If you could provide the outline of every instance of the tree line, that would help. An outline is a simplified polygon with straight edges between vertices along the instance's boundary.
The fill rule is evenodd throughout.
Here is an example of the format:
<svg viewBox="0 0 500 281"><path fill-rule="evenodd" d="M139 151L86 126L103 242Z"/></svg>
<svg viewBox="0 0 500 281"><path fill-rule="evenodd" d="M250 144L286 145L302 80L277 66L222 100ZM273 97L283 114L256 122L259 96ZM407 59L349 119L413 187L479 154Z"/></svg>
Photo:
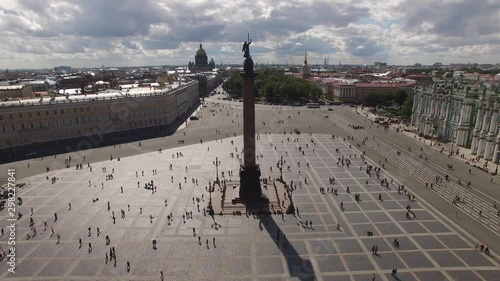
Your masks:
<svg viewBox="0 0 500 281"><path fill-rule="evenodd" d="M379 93L370 93L365 95L363 102L364 106L374 107L379 108L387 108L396 105L399 109L397 112L397 114L404 118L410 118L411 116L413 105L413 98L409 97L407 93L403 89L395 92L391 91L387 91Z"/></svg>
<svg viewBox="0 0 500 281"><path fill-rule="evenodd" d="M321 98L322 94L322 90L316 85L305 80L284 75L284 72L273 69L264 69L257 72L255 80L256 97L267 102L274 103L294 102L303 101L310 101L314 102ZM234 71L229 78L222 86L225 91L228 92L231 97L237 99L242 98L243 94L243 79L241 76L239 71Z"/></svg>

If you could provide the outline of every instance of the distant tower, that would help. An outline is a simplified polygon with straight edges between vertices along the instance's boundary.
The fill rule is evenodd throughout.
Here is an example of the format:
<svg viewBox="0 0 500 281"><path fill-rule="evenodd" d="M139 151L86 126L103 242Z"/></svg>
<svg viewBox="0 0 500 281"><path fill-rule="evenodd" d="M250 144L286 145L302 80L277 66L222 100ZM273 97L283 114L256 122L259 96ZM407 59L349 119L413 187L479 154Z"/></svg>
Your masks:
<svg viewBox="0 0 500 281"><path fill-rule="evenodd" d="M310 76L311 75L310 70L310 68L307 61L307 50L305 50L304 61L304 63L301 70L301 74L303 78L306 78Z"/></svg>

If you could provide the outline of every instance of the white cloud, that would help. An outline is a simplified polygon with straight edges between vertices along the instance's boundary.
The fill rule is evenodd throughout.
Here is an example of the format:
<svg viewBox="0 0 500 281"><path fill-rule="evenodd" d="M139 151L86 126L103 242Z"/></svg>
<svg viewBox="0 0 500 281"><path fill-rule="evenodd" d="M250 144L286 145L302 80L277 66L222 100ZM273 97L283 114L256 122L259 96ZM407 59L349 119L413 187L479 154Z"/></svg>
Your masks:
<svg viewBox="0 0 500 281"><path fill-rule="evenodd" d="M305 47L311 63L321 62L326 57L332 62L371 64L375 61L386 61L390 64L402 64L467 61L490 63L498 59L500 51L500 2L493 0L460 1L456 0L386 0L382 3L378 0L294 0L283 1L271 0L140 0L22 0L14 1L0 0L0 35L2 39L0 46L0 68L39 68L67 64L75 67L109 65L140 65L185 64L193 59L198 45L201 41L209 56L217 62L242 63L241 45L249 31L253 41L251 48L252 56L257 63L302 63Z"/></svg>

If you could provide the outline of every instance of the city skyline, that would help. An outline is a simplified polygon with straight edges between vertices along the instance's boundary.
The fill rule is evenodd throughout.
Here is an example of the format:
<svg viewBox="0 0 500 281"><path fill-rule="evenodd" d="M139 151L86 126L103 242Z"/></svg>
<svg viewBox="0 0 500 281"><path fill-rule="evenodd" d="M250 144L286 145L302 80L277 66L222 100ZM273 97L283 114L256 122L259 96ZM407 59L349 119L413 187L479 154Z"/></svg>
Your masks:
<svg viewBox="0 0 500 281"><path fill-rule="evenodd" d="M39 68L51 68L58 65L70 65L74 67L162 65L182 65L194 60L194 55L201 42L209 58L214 58L216 63L234 64L243 62L241 46L248 32L253 40L251 50L254 60L261 63L302 64L306 48L309 64L323 64L323 59L328 57L330 64L371 64L375 61L382 61L397 65L469 62L482 63L496 63L500 52L500 21L496 16L500 10L500 4L489 0L469 1L421 1L417 3L406 1L385 0L383 7L373 0L351 1L289 1L285 2L265 1L246 2L242 1L98 1L50 1L21 0L17 1L0 1L0 33L5 43L0 46L0 69Z"/></svg>

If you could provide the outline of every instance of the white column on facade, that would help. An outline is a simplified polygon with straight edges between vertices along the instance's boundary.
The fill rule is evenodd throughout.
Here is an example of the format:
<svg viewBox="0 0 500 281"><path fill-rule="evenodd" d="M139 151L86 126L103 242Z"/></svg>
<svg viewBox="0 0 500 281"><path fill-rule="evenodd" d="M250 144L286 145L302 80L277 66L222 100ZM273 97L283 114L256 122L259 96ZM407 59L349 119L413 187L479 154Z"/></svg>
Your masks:
<svg viewBox="0 0 500 281"><path fill-rule="evenodd" d="M484 157L487 161L491 159L491 154L495 144L495 135L497 127L498 109L494 108L496 109L492 109L492 115L489 128L489 131L485 141L486 141L485 151L484 153Z"/></svg>
<svg viewBox="0 0 500 281"><path fill-rule="evenodd" d="M440 119L444 120L446 113L446 98L442 98L441 102L440 103L440 113L439 115Z"/></svg>
<svg viewBox="0 0 500 281"><path fill-rule="evenodd" d="M432 127L432 123L430 119L428 118L426 118L424 126L424 128L423 132L424 136L430 135L430 134Z"/></svg>
<svg viewBox="0 0 500 281"><path fill-rule="evenodd" d="M500 131L496 139L496 143L493 154L493 158L492 162L494 163L498 163L500 161L499 157L500 149Z"/></svg>
<svg viewBox="0 0 500 281"><path fill-rule="evenodd" d="M422 114L423 114L424 110L424 103L425 95L422 93L419 104L419 113Z"/></svg>
<svg viewBox="0 0 500 281"><path fill-rule="evenodd" d="M438 97L436 108L436 114L435 112L436 117L440 117L441 115L442 101L442 96Z"/></svg>
<svg viewBox="0 0 500 281"><path fill-rule="evenodd" d="M415 126L416 124L417 119L418 115L418 105L416 101L417 99L418 94L415 94L413 97L414 101L413 102L412 113L412 117L411 124Z"/></svg>
<svg viewBox="0 0 500 281"><path fill-rule="evenodd" d="M435 115L436 99L436 98L437 97L433 94L431 97L431 101L430 106L429 115L432 119Z"/></svg>
<svg viewBox="0 0 500 281"><path fill-rule="evenodd" d="M471 152L474 156L477 152L478 145L479 139L479 134L481 127L481 118L483 114L484 111L482 105L481 105L479 109L476 117L475 126L473 132L473 138L471 146Z"/></svg>
<svg viewBox="0 0 500 281"><path fill-rule="evenodd" d="M418 123L417 127L418 133L422 133L423 131L424 113L424 103L425 95L423 92L421 95L418 111L419 109L418 118Z"/></svg>
<svg viewBox="0 0 500 281"><path fill-rule="evenodd" d="M448 97L446 98L445 107L445 115L443 123L443 133L446 137L447 134L448 122L449 113L451 105L451 101L450 97Z"/></svg>
<svg viewBox="0 0 500 281"><path fill-rule="evenodd" d="M457 131L456 145L463 146L467 145L466 144L467 138L467 133L469 129L469 122L472 109L473 102L469 100L464 100L461 111L460 118L459 117L460 122Z"/></svg>
<svg viewBox="0 0 500 281"><path fill-rule="evenodd" d="M489 110L490 109L486 108L484 110L484 115L482 124L482 128L479 137L479 141L478 145L477 154L478 156L483 157L483 152L485 144L485 141L486 135L488 131L487 130L489 129L488 124L489 114Z"/></svg>
<svg viewBox="0 0 500 281"><path fill-rule="evenodd" d="M444 136L445 132L443 129L444 129L444 120L446 111L445 104L445 99L443 96L441 99L440 97L439 108L439 115L438 113L439 119L439 124L437 130L438 137L439 136Z"/></svg>

